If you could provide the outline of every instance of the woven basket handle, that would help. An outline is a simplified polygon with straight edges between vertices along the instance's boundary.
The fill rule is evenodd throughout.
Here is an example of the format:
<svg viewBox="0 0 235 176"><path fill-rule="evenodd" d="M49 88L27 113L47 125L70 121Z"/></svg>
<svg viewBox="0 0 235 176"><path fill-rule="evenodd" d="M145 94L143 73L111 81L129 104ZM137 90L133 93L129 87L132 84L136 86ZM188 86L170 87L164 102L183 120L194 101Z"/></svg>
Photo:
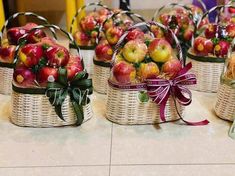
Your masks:
<svg viewBox="0 0 235 176"><path fill-rule="evenodd" d="M35 13L31 12L18 12L20 13L16 13L9 17L5 22L5 23L2 28L0 34L0 44L1 46L3 35L4 33L11 21L12 21L20 16L31 16L38 19L43 23L41 24L50 24L47 19ZM56 38L55 31L51 28L49 28L49 29L52 33L55 38Z"/></svg>
<svg viewBox="0 0 235 176"><path fill-rule="evenodd" d="M144 22L145 20L141 15L134 13L130 11L121 11L119 12L111 14L107 19L106 17L106 19L101 25L98 32L98 36L96 40L97 43L97 45L102 38L101 37L101 33L104 32L104 26L110 19L114 19L119 15L126 15L131 18L134 17L138 18L140 21ZM133 20L134 22L136 21L134 20Z"/></svg>
<svg viewBox="0 0 235 176"><path fill-rule="evenodd" d="M159 14L165 9L168 8L177 7L175 6L181 7L188 11L189 12L189 16L192 20L193 19L193 15L191 10L190 9L190 8L183 4L177 3L170 3L168 4L167 4L161 7L157 10L155 12L152 18L152 21L155 21L156 17L160 15Z"/></svg>
<svg viewBox="0 0 235 176"><path fill-rule="evenodd" d="M97 7L102 7L110 11L111 11L110 7L109 9L108 6L101 4L101 2L92 2L94 3L89 3L85 5L78 9L78 10L74 16L71 23L70 28L70 33L73 33L73 28L74 24L77 20L77 16L85 9L88 7L92 6L96 7L99 6Z"/></svg>
<svg viewBox="0 0 235 176"><path fill-rule="evenodd" d="M130 31L136 28L141 27L147 27L147 29L151 32L149 33L153 36L150 29L151 27L151 25L155 25L166 31L168 31L172 36L176 44L176 47L179 55L178 59L179 59L182 65L183 65L183 54L182 49L180 43L178 39L174 33L174 32L164 25L160 23L152 21L150 22L141 22L134 25L127 30L121 37L115 47L114 53L112 59L112 64L113 66L115 61L116 55L119 49L122 45L125 40L126 37Z"/></svg>
<svg viewBox="0 0 235 176"><path fill-rule="evenodd" d="M51 29L59 31L61 31L69 40L70 42L69 47L70 49L72 45L74 49L75 48L78 54L78 55L81 59L83 67L84 68L83 58L82 58L81 54L80 49L76 43L73 37L70 33L67 32L63 29L58 26L49 24L45 24L47 25L40 25L36 27L31 29L30 32L34 31L38 29L45 29L43 28ZM16 63L18 54L20 48L24 45L25 45L26 41L26 36L27 38L28 33L23 36L22 37L20 40L19 45L16 46L16 51L14 52L16 52L14 60Z"/></svg>

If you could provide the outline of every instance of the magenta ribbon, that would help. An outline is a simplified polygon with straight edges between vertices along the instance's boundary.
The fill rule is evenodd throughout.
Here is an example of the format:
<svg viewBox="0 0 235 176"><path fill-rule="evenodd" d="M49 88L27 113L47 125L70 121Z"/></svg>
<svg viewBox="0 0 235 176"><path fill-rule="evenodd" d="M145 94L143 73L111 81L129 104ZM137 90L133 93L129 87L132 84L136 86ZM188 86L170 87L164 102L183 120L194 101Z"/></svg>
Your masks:
<svg viewBox="0 0 235 176"><path fill-rule="evenodd" d="M166 104L170 95L172 96L175 103L176 109L179 116L181 120L185 122L188 125L197 126L202 125L206 125L210 122L208 120L204 120L199 122L189 122L183 119L178 111L176 104L176 100L180 105L186 106L190 104L192 100L192 95L189 89L184 86L189 85L197 84L196 83L196 76L193 74L187 73L192 67L192 63L188 63L185 67L181 69L175 77L170 80L162 79L163 78L147 79L146 81L146 85L148 94L152 99L152 100L160 106L160 117L163 122L165 122L166 121L165 116L165 110Z"/></svg>

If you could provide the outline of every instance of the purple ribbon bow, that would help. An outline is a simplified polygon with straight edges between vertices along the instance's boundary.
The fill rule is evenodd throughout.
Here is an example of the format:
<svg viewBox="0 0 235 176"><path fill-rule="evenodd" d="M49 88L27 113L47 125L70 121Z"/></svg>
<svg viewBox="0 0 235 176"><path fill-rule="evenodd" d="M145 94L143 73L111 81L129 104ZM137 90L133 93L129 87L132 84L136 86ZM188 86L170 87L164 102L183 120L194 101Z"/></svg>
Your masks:
<svg viewBox="0 0 235 176"><path fill-rule="evenodd" d="M196 77L194 74L186 73L191 69L192 65L193 64L189 63L183 68L182 68L174 78L170 80L163 79L161 78L151 79L147 79L146 82L148 94L152 99L152 100L160 106L160 117L163 122L165 122L166 121L165 116L165 110L166 104L170 95L173 97L174 101L176 101L180 104L184 106L186 106L190 104L192 100L192 96L191 92L187 87L186 89L185 85L191 85L196 84ZM196 126L201 125L205 125L209 123L209 121L205 120L198 122L189 122L184 120L180 115L178 111L176 105L176 109L179 116L181 120L183 120L186 124Z"/></svg>

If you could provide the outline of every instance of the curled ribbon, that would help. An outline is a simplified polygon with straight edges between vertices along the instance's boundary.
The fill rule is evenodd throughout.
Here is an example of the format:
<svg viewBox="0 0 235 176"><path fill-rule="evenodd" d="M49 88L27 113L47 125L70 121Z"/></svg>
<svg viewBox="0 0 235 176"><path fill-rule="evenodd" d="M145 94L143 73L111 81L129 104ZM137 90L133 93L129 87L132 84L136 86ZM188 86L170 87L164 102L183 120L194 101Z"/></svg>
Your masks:
<svg viewBox="0 0 235 176"><path fill-rule="evenodd" d="M191 69L192 65L193 64L189 63L183 68L179 71L179 72L173 79L169 80L164 79L160 78L152 79L148 79L146 80L146 84L148 95L152 98L153 102L157 103L160 107L160 117L163 122L165 122L166 121L165 116L165 110L166 104L170 96L172 96L175 104L175 107L180 118L183 121L187 124L193 126L206 125L210 122L208 120L204 120L199 122L189 122L183 119L180 114L178 110L176 105L176 101L180 104L184 106L186 106L190 104L192 100L192 95L190 91L187 87L184 86L189 85L197 84L196 83L196 77L194 74L186 73Z"/></svg>

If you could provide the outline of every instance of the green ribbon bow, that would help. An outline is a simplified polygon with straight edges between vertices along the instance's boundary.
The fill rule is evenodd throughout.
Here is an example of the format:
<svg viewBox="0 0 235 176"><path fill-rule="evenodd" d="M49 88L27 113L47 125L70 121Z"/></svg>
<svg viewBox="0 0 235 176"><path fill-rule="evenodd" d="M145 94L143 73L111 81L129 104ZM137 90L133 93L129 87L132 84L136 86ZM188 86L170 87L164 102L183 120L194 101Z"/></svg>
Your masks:
<svg viewBox="0 0 235 176"><path fill-rule="evenodd" d="M70 81L68 81L67 76L67 70L63 68L59 68L58 74L58 81L54 82L49 82L47 86L46 95L49 99L50 102L52 106L54 106L56 114L58 115L61 120L65 121L65 120L62 113L62 105L68 95L69 95L75 113L77 118L77 121L75 125L79 126L80 125L81 125L84 119L83 106L89 103L90 101L88 95L92 94L93 91L92 86L92 80L88 79L88 75L86 71L83 71L79 73Z"/></svg>

